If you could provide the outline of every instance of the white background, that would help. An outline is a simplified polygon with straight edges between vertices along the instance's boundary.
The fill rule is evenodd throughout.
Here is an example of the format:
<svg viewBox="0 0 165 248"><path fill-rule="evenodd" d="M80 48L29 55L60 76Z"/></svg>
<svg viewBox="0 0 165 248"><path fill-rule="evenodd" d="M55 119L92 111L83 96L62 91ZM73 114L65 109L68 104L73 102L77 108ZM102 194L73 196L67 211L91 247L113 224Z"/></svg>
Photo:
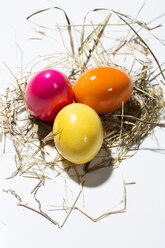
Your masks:
<svg viewBox="0 0 165 248"><path fill-rule="evenodd" d="M2 189L9 187L10 183L5 180L9 173L12 172L14 166L13 161L12 148L8 147L5 155L0 158L0 246L4 248L9 248L14 247L21 248L38 247L42 248L47 247L70 247L75 248L87 247L140 248L165 248L165 182L164 178L165 172L165 130L156 129L155 133L144 141L142 148L134 157L123 162L121 168L126 182L136 182L136 184L127 187L127 212L122 214L114 215L108 217L96 223L92 222L84 216L77 212L73 212L62 229L60 230L51 224L45 219L27 210L18 207L13 197L2 192ZM26 21L26 17L32 13L40 9L55 6L63 8L67 13L73 23L81 24L85 13L89 10L94 8L103 7L116 10L135 17L138 11L144 2L143 0L114 0L91 1L87 0L82 1L74 0L53 1L31 0L27 1L23 0L0 0L0 24L1 28L0 49L0 57L9 67L13 68L18 65L18 51L16 51L16 43L20 45L24 54L24 63L28 62L31 58L37 55L41 48L34 47L28 39L33 36L33 27ZM90 210L97 209L99 200L104 201L108 206L107 201L111 201L111 194L118 192L117 188L114 192L105 191L111 187L122 187L114 181L114 176L121 177L113 172L112 175L102 184L96 187L88 187L87 192L91 198L89 202L93 205ZM140 19L147 22L162 14L165 10L165 5L163 0L151 0L147 2L139 16ZM4 70L1 62L1 74L0 87L2 91L6 86L12 82L11 76ZM157 41L152 47L158 58L164 63L164 52ZM21 179L13 181L11 187L19 189L19 187L32 187L27 181ZM158 31L161 38L165 38L165 26ZM165 17L161 17L160 23L165 23Z"/></svg>

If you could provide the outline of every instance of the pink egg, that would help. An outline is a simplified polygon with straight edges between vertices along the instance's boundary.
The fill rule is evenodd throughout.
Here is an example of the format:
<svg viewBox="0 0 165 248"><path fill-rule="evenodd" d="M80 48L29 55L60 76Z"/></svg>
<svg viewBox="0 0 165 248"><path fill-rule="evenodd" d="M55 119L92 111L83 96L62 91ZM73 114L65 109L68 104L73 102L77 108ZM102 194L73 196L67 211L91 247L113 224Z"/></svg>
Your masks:
<svg viewBox="0 0 165 248"><path fill-rule="evenodd" d="M58 112L66 105L72 103L73 99L73 92L71 83L65 75L59 71L52 69L48 69L40 72L33 76L29 82L26 88L25 97L26 104L32 115L41 120L46 121L53 121Z"/></svg>

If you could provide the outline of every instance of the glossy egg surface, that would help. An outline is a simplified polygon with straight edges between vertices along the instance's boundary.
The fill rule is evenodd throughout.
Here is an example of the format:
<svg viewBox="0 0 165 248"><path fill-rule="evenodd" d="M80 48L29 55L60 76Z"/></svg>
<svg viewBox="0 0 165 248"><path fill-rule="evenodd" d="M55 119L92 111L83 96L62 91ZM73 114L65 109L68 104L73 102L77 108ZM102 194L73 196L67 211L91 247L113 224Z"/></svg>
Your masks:
<svg viewBox="0 0 165 248"><path fill-rule="evenodd" d="M38 73L34 76L31 79L28 83L25 93L25 101L32 115L33 115L37 118L44 121L53 121L55 117L61 108L68 104L72 103L73 99L73 92L71 84L68 79L62 72L52 69L47 69Z"/></svg>
<svg viewBox="0 0 165 248"><path fill-rule="evenodd" d="M83 103L93 108L97 113L102 114L114 111L115 110L122 106L122 102L126 102L129 98L133 90L133 85L130 77L126 73L119 69L111 67L96 67L85 72L78 78L73 87L74 95L75 102Z"/></svg>
<svg viewBox="0 0 165 248"><path fill-rule="evenodd" d="M69 161L78 164L82 164L87 162L91 160L99 151L102 145L103 141L103 129L101 121L98 115L93 109L86 105L78 103L74 103L64 107L58 114L55 119L53 127L53 133L55 134L54 141L57 148L63 157Z"/></svg>

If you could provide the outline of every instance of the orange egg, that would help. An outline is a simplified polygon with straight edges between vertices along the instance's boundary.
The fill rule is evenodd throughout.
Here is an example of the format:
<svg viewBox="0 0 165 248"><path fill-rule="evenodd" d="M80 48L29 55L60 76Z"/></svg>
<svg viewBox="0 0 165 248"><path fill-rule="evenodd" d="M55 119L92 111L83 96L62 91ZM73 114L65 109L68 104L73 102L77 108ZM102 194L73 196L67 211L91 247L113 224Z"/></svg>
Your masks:
<svg viewBox="0 0 165 248"><path fill-rule="evenodd" d="M115 110L122 106L122 102L126 102L130 96L133 90L133 85L130 77L126 73L119 69L111 67L96 67L85 72L78 78L73 87L74 95L75 102L82 103L87 105L93 108L97 113L102 114L114 111Z"/></svg>

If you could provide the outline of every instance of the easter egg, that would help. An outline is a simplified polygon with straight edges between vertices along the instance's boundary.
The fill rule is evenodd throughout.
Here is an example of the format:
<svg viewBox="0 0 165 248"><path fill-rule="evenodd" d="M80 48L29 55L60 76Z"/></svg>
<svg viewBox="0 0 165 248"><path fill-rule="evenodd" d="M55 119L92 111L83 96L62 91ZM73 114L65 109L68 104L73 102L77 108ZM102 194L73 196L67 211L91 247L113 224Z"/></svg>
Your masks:
<svg viewBox="0 0 165 248"><path fill-rule="evenodd" d="M53 127L53 133L55 134L54 141L57 148L63 157L72 163L81 164L85 163L91 160L99 151L102 145L103 141L103 129L101 121L97 113L93 109L86 105L78 103L74 103L64 107L58 114L55 119Z"/></svg>
<svg viewBox="0 0 165 248"><path fill-rule="evenodd" d="M119 69L111 67L98 67L89 70L85 72L78 78L73 87L74 95L75 102L82 103L87 105L93 108L97 113L102 114L114 111L115 110L122 106L122 102L126 102L129 98L133 90L133 85L130 77L126 73Z"/></svg>
<svg viewBox="0 0 165 248"><path fill-rule="evenodd" d="M53 121L55 117L61 108L68 104L72 103L73 99L73 93L72 86L68 79L62 72L52 69L47 69L38 73L31 78L26 88L25 95L25 101L32 115L33 115L37 118L44 121Z"/></svg>

